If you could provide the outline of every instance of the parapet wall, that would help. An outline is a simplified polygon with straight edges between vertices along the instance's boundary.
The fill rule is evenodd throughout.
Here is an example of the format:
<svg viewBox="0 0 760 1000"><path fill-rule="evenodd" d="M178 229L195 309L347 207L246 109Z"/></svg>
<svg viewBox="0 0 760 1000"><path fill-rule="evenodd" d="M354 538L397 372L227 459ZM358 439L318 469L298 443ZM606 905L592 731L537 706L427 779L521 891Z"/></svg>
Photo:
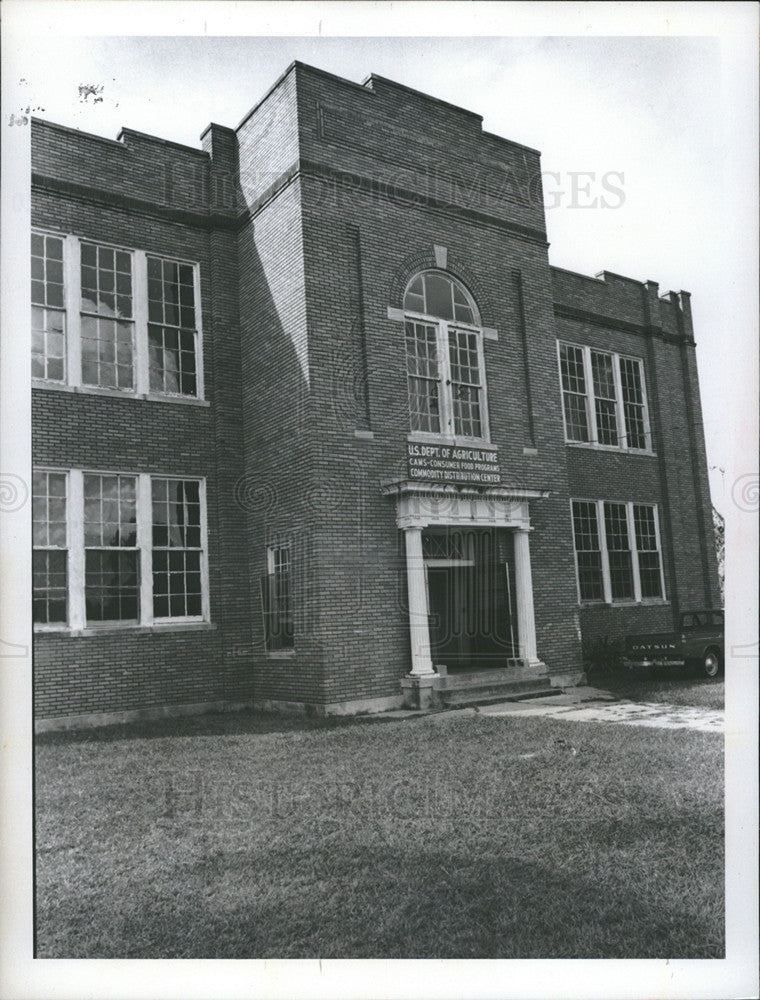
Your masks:
<svg viewBox="0 0 760 1000"><path fill-rule="evenodd" d="M592 318L599 322L606 320L619 327L630 326L633 332L647 333L653 329L677 338L693 341L690 301L690 293L684 291L667 293L661 297L658 284L652 281L642 282L606 271L595 277L580 274L552 266L551 271L555 310L576 319Z"/></svg>
<svg viewBox="0 0 760 1000"><path fill-rule="evenodd" d="M74 188L91 196L110 195L116 204L131 200L170 210L206 216L212 211L233 211L236 206L231 198L228 204L220 203L211 173L212 159L208 152L124 128L116 141L39 119L33 119L32 162L33 182L39 186L55 185L57 189Z"/></svg>
<svg viewBox="0 0 760 1000"><path fill-rule="evenodd" d="M540 180L539 152L482 131L482 117L381 77L370 76L363 86L297 63L293 65L298 87L300 154L303 160L341 173L361 191L370 185L384 187L412 205L455 207L479 214L483 217L524 227L534 238L545 239L545 222Z"/></svg>

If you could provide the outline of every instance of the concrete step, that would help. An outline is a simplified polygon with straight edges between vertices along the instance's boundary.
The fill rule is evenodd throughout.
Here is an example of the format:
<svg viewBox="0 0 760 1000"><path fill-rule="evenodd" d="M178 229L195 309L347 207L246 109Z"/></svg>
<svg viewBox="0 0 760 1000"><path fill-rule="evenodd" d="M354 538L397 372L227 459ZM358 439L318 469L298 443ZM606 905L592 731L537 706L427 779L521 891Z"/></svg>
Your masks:
<svg viewBox="0 0 760 1000"><path fill-rule="evenodd" d="M440 704L446 707L459 707L503 701L515 701L556 695L559 689L551 686L547 680L538 680L530 682L518 682L510 684L484 684L468 687L459 687L452 689L438 689L437 696Z"/></svg>
<svg viewBox="0 0 760 1000"><path fill-rule="evenodd" d="M547 690L542 689L531 691L509 693L504 691L488 692L479 691L469 692L462 691L451 694L445 698L441 699L441 705L445 708L460 708L519 701L550 696L556 693L556 689Z"/></svg>
<svg viewBox="0 0 760 1000"><path fill-rule="evenodd" d="M544 683L545 677L541 675L534 669L518 666L507 669L494 669L478 671L469 671L438 676L435 681L435 687L439 690L453 690L461 688L469 689L480 686L512 685L522 683Z"/></svg>

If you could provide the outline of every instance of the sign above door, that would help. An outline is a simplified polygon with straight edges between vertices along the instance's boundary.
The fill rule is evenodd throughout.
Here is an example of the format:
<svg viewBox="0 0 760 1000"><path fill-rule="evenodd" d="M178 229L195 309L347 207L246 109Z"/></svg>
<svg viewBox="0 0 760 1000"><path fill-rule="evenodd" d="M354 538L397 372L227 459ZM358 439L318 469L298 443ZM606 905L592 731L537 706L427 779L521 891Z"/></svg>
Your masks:
<svg viewBox="0 0 760 1000"><path fill-rule="evenodd" d="M498 484L502 481L497 451L462 446L416 443L408 442L407 447L407 472L410 480L433 482L475 484Z"/></svg>

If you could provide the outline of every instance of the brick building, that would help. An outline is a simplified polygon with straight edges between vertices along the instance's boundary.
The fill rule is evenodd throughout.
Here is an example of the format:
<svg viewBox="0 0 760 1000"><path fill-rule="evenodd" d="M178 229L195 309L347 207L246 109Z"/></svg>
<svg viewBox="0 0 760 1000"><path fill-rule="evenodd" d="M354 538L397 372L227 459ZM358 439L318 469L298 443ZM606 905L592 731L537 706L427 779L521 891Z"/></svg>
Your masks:
<svg viewBox="0 0 760 1000"><path fill-rule="evenodd" d="M41 727L237 705L347 713L472 697L516 685L571 684L582 675L584 641L670 625L681 607L720 606L689 297L609 273L593 279L549 265L538 152L483 131L481 117L377 76L359 85L295 62L235 129L209 124L198 150L125 129L116 142L39 120L33 124L32 235L35 707Z"/></svg>

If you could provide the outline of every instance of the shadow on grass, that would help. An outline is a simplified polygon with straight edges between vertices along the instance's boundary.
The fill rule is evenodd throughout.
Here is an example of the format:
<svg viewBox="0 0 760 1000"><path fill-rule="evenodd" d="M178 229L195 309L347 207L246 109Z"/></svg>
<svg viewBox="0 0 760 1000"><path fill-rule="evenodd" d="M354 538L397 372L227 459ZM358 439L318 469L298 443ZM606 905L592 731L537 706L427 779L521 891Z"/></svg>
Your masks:
<svg viewBox="0 0 760 1000"><path fill-rule="evenodd" d="M588 669L587 676L589 685L608 691L618 697L641 702L655 702L720 710L724 709L725 693L725 677L708 678L682 668L674 667L630 669L609 667Z"/></svg>
<svg viewBox="0 0 760 1000"><path fill-rule="evenodd" d="M273 738L188 739L40 748L37 771L37 927L40 958L110 957L581 958L707 958L722 955L724 906L722 740L713 734L532 719L506 719L472 715L432 723L359 726L341 721L341 732L296 732Z"/></svg>
<svg viewBox="0 0 760 1000"><path fill-rule="evenodd" d="M166 870L161 889L144 888L112 901L109 908L94 912L90 900L72 892L43 916L39 957L228 958L716 958L724 956L720 914L700 912L675 873L671 885L647 884L635 892L612 870L589 871L585 877L563 871L561 867L510 857L453 853L440 848L422 852L393 847L339 844L322 853L299 856L290 851L207 853L194 864ZM59 908L64 907L68 929L65 953L55 938Z"/></svg>
<svg viewBox="0 0 760 1000"><path fill-rule="evenodd" d="M345 717L335 716L325 717L245 710L232 712L215 712L190 716L150 720L84 729L42 733L35 736L35 742L40 746L85 743L108 743L138 739L162 739L174 737L196 737L230 735L259 735L271 733L304 732L326 729L337 729L368 722L383 723L391 720L374 717Z"/></svg>

